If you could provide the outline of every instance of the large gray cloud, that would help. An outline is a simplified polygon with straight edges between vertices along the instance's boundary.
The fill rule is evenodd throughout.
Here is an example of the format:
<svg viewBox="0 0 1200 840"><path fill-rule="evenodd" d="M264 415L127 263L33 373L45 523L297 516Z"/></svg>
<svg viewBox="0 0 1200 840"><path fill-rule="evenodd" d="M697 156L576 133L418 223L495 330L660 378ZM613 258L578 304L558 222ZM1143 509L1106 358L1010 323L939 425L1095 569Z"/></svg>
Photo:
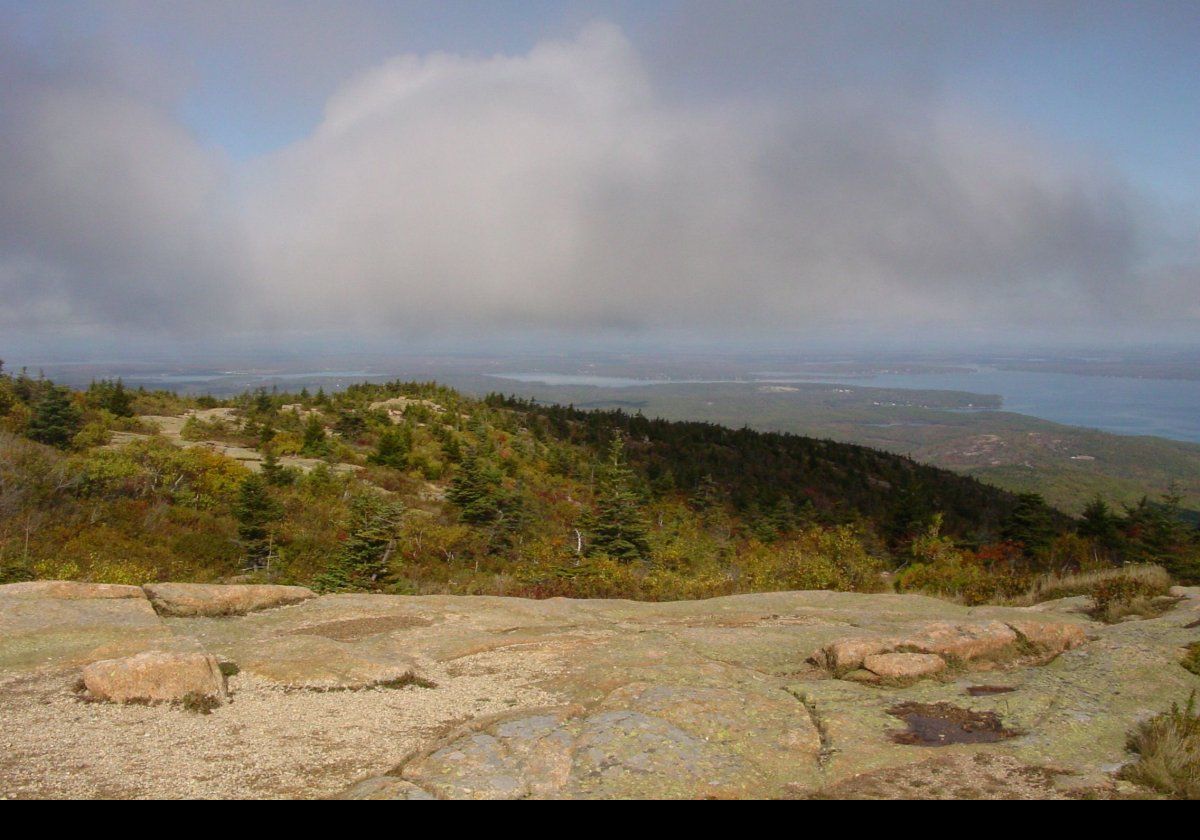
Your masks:
<svg viewBox="0 0 1200 840"><path fill-rule="evenodd" d="M127 83L116 65L93 57L77 64L47 70L34 64L2 67L5 83L0 98L0 272L0 327L128 329L200 331L222 321L241 270L241 234L229 210L229 178L219 154L201 147L165 109L160 87Z"/></svg>
<svg viewBox="0 0 1200 840"><path fill-rule="evenodd" d="M624 329L802 333L825 324L910 324L1058 330L1066 323L1145 330L1159 321L1194 322L1199 288L1190 257L1169 267L1150 268L1144 251L1155 243L1154 214L1111 168L1040 142L1028 132L937 98L818 85L789 101L731 96L703 101L665 96L652 69L619 29L599 22L568 39L542 41L526 53L483 57L443 53L397 56L344 82L327 100L322 121L310 135L271 155L234 168L180 127L167 105L125 83L76 77L23 80L2 103L12 120L0 143L0 292L12 303L0 318L49 326L74 320L164 329L439 330Z"/></svg>
<svg viewBox="0 0 1200 840"><path fill-rule="evenodd" d="M1080 166L1000 126L964 114L890 109L860 98L808 99L803 107L673 107L661 102L631 44L613 27L595 24L575 40L544 43L525 56L470 59L446 55L398 58L348 84L332 98L316 134L273 158L253 190L247 216L261 234L258 271L276 300L289 294L305 317L415 325L463 321L518 327L555 323L572 328L617 325L709 327L741 321L773 327L806 326L823 317L970 318L986 311L996 319L1098 314L1134 274L1139 234L1133 198L1117 179L1096 168Z"/></svg>

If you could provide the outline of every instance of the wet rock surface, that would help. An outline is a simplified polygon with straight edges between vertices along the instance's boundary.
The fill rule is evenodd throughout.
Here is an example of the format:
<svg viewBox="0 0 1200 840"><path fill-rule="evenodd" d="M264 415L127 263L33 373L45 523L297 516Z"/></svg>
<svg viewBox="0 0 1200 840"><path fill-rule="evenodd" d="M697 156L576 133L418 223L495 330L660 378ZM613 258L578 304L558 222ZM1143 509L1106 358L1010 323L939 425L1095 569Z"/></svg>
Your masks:
<svg viewBox="0 0 1200 840"><path fill-rule="evenodd" d="M888 713L907 723L907 730L892 733L892 738L897 744L940 747L958 744L992 743L1017 736L1021 733L1005 728L999 715L993 711L977 711L963 708L947 703L905 703L889 709Z"/></svg>
<svg viewBox="0 0 1200 840"><path fill-rule="evenodd" d="M0 589L0 720L8 758L0 766L0 796L263 796L398 799L446 798L761 797L801 798L828 795L952 795L956 768L973 772L981 798L1056 796L1064 790L1110 791L1130 727L1200 687L1200 678L1179 667L1178 651L1197 637L1188 625L1200 618L1200 590L1182 590L1183 601L1159 618L1108 626L1093 622L1068 601L1032 609L969 608L921 597L797 591L662 604L479 597L338 595L245 614L157 615L148 601L134 597L56 597L53 589ZM90 663L157 651L208 656L230 664L229 703L202 717L178 709L79 704L70 687Z"/></svg>

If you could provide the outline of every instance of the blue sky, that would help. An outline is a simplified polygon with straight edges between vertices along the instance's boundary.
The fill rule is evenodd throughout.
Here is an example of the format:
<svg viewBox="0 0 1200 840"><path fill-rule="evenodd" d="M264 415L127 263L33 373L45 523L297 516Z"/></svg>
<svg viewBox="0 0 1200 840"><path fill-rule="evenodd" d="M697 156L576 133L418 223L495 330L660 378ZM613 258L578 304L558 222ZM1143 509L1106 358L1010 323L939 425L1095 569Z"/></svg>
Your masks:
<svg viewBox="0 0 1200 840"><path fill-rule="evenodd" d="M448 327L505 331L566 329L622 335L655 330L710 334L898 329L897 322L947 334L1185 338L1200 326L1200 93L1200 6L1194 2L619 2L313 2L274 0L11 2L0 2L0 190L0 290L25 302L9 313L9 329L179 334L217 323L234 332L303 327L378 331Z"/></svg>
<svg viewBox="0 0 1200 840"><path fill-rule="evenodd" d="M942 95L1029 125L1049 138L1115 160L1138 182L1194 205L1200 177L1200 92L1200 10L1195 3L1042 4L1058 12L1024 15L1018 4L996 4L963 21L963 31L948 32L939 24L940 4L876 3L815 4L842 10L840 26L826 13L815 16L834 34L853 34L855 19L912 14L915 44L897 44L895 50L833 59L822 74L833 83L890 85L906 74L923 78ZM341 65L346 76L398 53L456 52L479 55L525 52L540 39L567 36L592 19L612 20L638 46L660 56L660 73L681 96L784 96L811 73L801 48L788 40L805 22L804 4L763 4L770 9L792 8L772 18L788 22L778 33L750 26L731 43L700 43L687 52L667 46L681 21L704 13L683 2L572 3L520 0L516 2L423 3L376 14L386 24L361 43L362 50ZM270 151L304 136L319 122L327 85L289 91L269 84L258 90L242 85L251 59L236 43L207 42L195 52L198 78L180 103L180 117L198 133L241 159ZM764 60L746 60L758 37L767 50ZM142 36L152 42L159 33L149 24ZM264 96L275 96L275 107L264 108ZM742 3L733 3L732 15L740 18ZM1005 21L998 31L988 27L997 20Z"/></svg>

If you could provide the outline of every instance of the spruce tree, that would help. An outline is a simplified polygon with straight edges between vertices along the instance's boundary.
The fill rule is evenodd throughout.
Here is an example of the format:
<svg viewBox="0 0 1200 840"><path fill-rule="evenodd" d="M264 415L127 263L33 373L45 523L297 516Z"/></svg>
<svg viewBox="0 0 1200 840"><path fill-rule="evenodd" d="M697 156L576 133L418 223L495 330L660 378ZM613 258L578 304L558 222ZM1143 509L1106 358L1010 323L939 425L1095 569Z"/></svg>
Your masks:
<svg viewBox="0 0 1200 840"><path fill-rule="evenodd" d="M648 526L639 498L634 491L635 476L624 460L624 439L618 433L612 440L607 458L598 473L595 510L584 522L590 536L588 554L603 555L627 562L649 559Z"/></svg>
<svg viewBox="0 0 1200 840"><path fill-rule="evenodd" d="M390 427L381 433L375 451L369 456L368 461L373 464L402 470L407 467L411 448L411 438L406 427Z"/></svg>
<svg viewBox="0 0 1200 840"><path fill-rule="evenodd" d="M461 520L474 525L491 525L500 518L502 511L501 499L502 493L500 473L483 459L477 448L471 448L464 458L459 470L447 492L447 498L459 508Z"/></svg>
<svg viewBox="0 0 1200 840"><path fill-rule="evenodd" d="M1100 545L1107 548L1113 548L1117 542L1119 534L1118 527L1118 520L1103 498L1098 495L1084 507L1077 531L1080 535L1094 539Z"/></svg>
<svg viewBox="0 0 1200 840"><path fill-rule="evenodd" d="M28 429L28 435L31 439L45 444L62 448L68 447L82 424L82 417L72 400L70 392L65 389L50 384L44 390L40 400L36 404Z"/></svg>
<svg viewBox="0 0 1200 840"><path fill-rule="evenodd" d="M700 513L706 513L719 505L723 496L722 490L717 484L711 474L705 474L700 481L689 502L692 509Z"/></svg>
<svg viewBox="0 0 1200 840"><path fill-rule="evenodd" d="M250 567L257 569L267 564L271 550L271 525L282 517L282 508L269 493L264 476L252 474L242 480L233 510L238 523L238 538L244 549Z"/></svg>
<svg viewBox="0 0 1200 840"><path fill-rule="evenodd" d="M292 483L292 474L280 464L279 459L273 447L268 444L263 446L262 474L266 483L271 486L285 486Z"/></svg>
<svg viewBox="0 0 1200 840"><path fill-rule="evenodd" d="M781 536L787 535L797 528L800 520L800 516L797 511L794 503L790 496L782 496L775 503L769 515L776 532ZM811 507L811 502L805 500L807 504Z"/></svg>
<svg viewBox="0 0 1200 840"><path fill-rule="evenodd" d="M133 416L133 397L126 389L122 380L118 378L109 401L109 410L118 417L129 417Z"/></svg>
<svg viewBox="0 0 1200 840"><path fill-rule="evenodd" d="M398 544L399 532L404 509L399 503L391 502L376 494L367 494L355 498L351 503L351 518L348 536L340 550L316 581L320 591L359 591L377 589L390 573L390 564Z"/></svg>
<svg viewBox="0 0 1200 840"><path fill-rule="evenodd" d="M1054 533L1051 510L1041 495L1034 493L1023 493L1018 495L1016 505L1002 525L1002 535L1005 540L1021 545L1025 555L1030 558L1039 551L1049 545Z"/></svg>
<svg viewBox="0 0 1200 840"><path fill-rule="evenodd" d="M304 429L302 448L302 454L311 457L324 457L328 452L328 446L325 429L317 413L310 413Z"/></svg>
<svg viewBox="0 0 1200 840"><path fill-rule="evenodd" d="M99 407L119 417L129 417L133 415L133 397L125 387L122 380L119 378L114 381L104 380L90 384L87 394L90 401Z"/></svg>

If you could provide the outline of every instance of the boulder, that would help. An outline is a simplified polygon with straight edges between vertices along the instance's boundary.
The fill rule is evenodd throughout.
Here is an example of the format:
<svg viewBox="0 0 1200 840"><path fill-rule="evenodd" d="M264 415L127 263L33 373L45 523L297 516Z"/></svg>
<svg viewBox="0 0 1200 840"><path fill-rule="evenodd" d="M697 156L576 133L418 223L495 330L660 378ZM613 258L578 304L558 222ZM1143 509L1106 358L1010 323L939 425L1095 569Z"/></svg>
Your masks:
<svg viewBox="0 0 1200 840"><path fill-rule="evenodd" d="M932 654L906 653L889 653L866 656L863 663L864 668L880 677L899 680L918 679L937 674L945 670L948 664L939 656Z"/></svg>
<svg viewBox="0 0 1200 840"><path fill-rule="evenodd" d="M855 637L838 640L830 644L813 656L812 660L834 672L852 671L861 667L866 657L891 650L896 640L882 637Z"/></svg>
<svg viewBox="0 0 1200 840"><path fill-rule="evenodd" d="M179 617L210 616L208 617L243 615L251 612L300 603L317 596L305 587L270 585L236 585L156 583L142 587L156 610L162 616Z"/></svg>
<svg viewBox="0 0 1200 840"><path fill-rule="evenodd" d="M227 696L226 681L215 656L202 653L176 653L153 651L138 654L127 658L104 660L92 663L83 669L83 684L94 698L116 702L132 702L181 701L190 696L201 696L224 702Z"/></svg>
<svg viewBox="0 0 1200 840"><path fill-rule="evenodd" d="M1025 640L1050 652L1058 653L1078 647L1087 641L1087 636L1083 627L1075 624L1031 620L1009 620L1008 625Z"/></svg>
<svg viewBox="0 0 1200 840"><path fill-rule="evenodd" d="M916 652L954 658L967 661L1001 653L1013 647L1018 641L1018 636L1011 627L1001 621L991 621L975 624L956 624L945 622L932 622L922 627L916 635L897 644L895 648L906 648Z"/></svg>
<svg viewBox="0 0 1200 840"><path fill-rule="evenodd" d="M39 598L67 600L106 599L145 599L145 594L139 586L51 580L40 580L0 585L0 597Z"/></svg>

